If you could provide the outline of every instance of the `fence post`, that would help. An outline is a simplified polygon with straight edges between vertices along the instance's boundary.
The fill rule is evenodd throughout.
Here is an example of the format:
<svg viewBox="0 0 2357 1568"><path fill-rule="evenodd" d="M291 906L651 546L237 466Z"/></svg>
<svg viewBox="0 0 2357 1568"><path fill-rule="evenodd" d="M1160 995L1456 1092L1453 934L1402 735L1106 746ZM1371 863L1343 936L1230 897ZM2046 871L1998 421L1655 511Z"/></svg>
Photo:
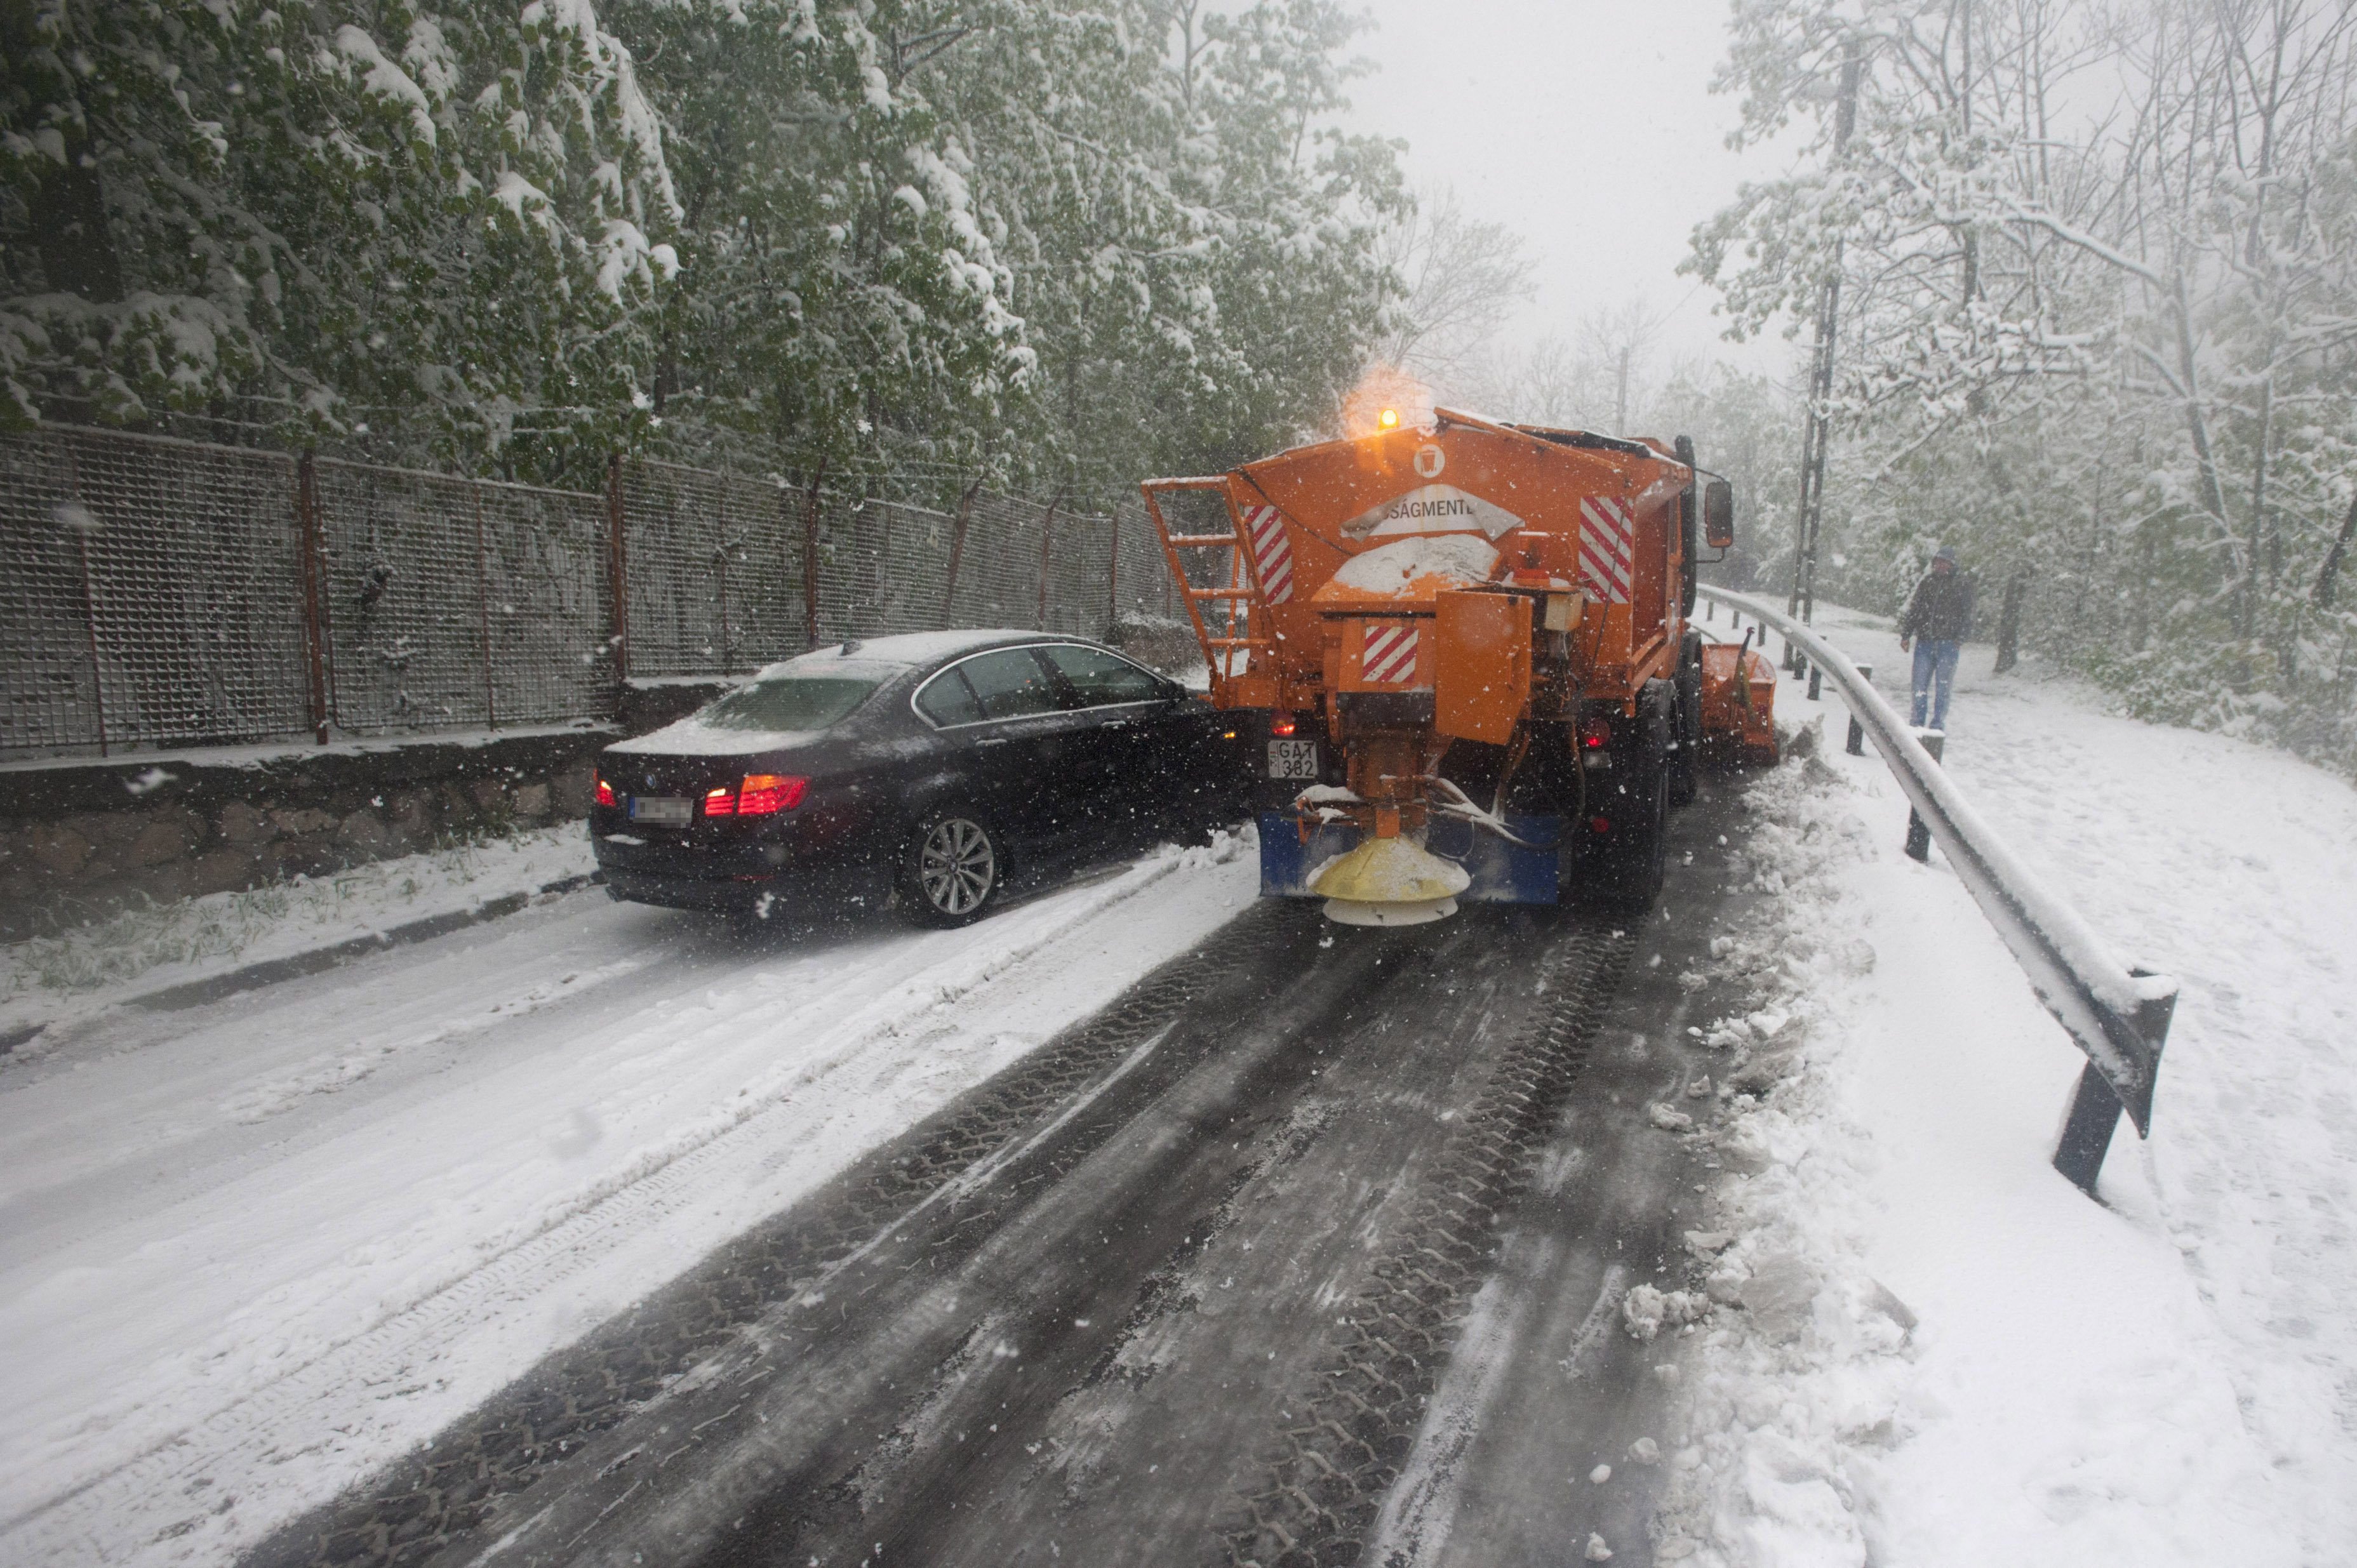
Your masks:
<svg viewBox="0 0 2357 1568"><path fill-rule="evenodd" d="M102 660L101 656L93 579L88 539L95 524L80 497L79 467L70 442L62 442L68 474L68 494L76 518L70 525L77 545L83 594L86 636L92 679L93 713L97 728L100 754L102 758L110 755L104 703Z"/></svg>
<svg viewBox="0 0 2357 1568"><path fill-rule="evenodd" d="M1108 573L1108 617L1106 631L1109 636L1120 618L1118 604L1121 526L1119 511L1117 507L1109 514L1110 534Z"/></svg>
<svg viewBox="0 0 2357 1568"><path fill-rule="evenodd" d="M1927 862L1931 844L1930 829L1911 805L1904 852L1917 862ZM1919 729L1913 733L1935 763L1943 760L1944 733L1937 730Z"/></svg>
<svg viewBox="0 0 2357 1568"><path fill-rule="evenodd" d="M298 457L296 504L299 584L302 598L304 646L307 682L308 707L318 745L329 743L324 615L324 548L314 451L307 448Z"/></svg>
<svg viewBox="0 0 2357 1568"><path fill-rule="evenodd" d="M1042 522L1042 543L1039 572L1038 617L1041 632L1048 630L1049 584L1053 519L1060 502L1062 491L1060 486L1044 511Z"/></svg>
<svg viewBox="0 0 2357 1568"><path fill-rule="evenodd" d="M1854 712L1849 716L1846 748L1848 755L1862 756L1864 751L1864 727ZM1870 683L1874 667L1870 664L1858 664L1855 666L1862 680Z"/></svg>
<svg viewBox="0 0 2357 1568"><path fill-rule="evenodd" d="M823 457L813 472L805 490L802 569L804 597L806 650L818 646L821 606L819 580L820 552L819 543L822 507L822 488L826 464Z"/></svg>
<svg viewBox="0 0 2357 1568"><path fill-rule="evenodd" d="M610 619L611 652L618 689L629 679L628 632L627 542L623 456L618 451L610 455L608 471L608 546L609 587L611 595Z"/></svg>
<svg viewBox="0 0 2357 1568"><path fill-rule="evenodd" d="M473 497L479 578L479 621L485 690L487 726L495 730L497 726L494 661L490 623L490 589L481 484L476 480L468 485Z"/></svg>
<svg viewBox="0 0 2357 1568"><path fill-rule="evenodd" d="M730 637L729 608L726 583L728 549L728 542L724 539L715 556L719 618L719 638L721 673L725 675L733 672L733 654Z"/></svg>
<svg viewBox="0 0 2357 1568"><path fill-rule="evenodd" d="M973 504L982 481L977 479L961 494L953 524L952 546L941 620L944 630L950 626Z"/></svg>

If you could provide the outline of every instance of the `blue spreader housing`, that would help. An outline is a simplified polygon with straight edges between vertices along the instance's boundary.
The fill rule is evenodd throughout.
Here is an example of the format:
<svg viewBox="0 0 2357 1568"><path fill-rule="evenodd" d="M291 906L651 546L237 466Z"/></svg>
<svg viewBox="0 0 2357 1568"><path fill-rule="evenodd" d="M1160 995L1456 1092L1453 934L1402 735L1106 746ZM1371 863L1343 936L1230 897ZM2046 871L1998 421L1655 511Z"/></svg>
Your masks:
<svg viewBox="0 0 2357 1568"><path fill-rule="evenodd" d="M1472 878L1460 901L1551 905L1558 902L1558 854L1554 848L1524 849L1458 820L1436 821L1429 829L1426 846L1432 854L1461 864ZM1305 844L1291 814L1266 811L1258 818L1263 897L1312 897L1308 885L1310 874L1329 860L1356 847L1363 835L1349 825L1328 825L1316 830ZM1515 835L1535 844L1554 845L1560 842L1564 822L1559 816L1508 813L1505 822Z"/></svg>

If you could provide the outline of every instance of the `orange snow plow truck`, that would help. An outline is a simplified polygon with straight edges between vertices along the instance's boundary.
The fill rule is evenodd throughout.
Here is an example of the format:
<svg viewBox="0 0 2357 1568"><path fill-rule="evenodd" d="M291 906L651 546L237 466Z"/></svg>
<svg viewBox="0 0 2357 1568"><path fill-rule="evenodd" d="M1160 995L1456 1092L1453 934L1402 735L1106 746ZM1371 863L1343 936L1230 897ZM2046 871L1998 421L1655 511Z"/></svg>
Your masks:
<svg viewBox="0 0 2357 1568"><path fill-rule="evenodd" d="M1653 901L1663 874L1667 809L1691 798L1703 753L1773 762L1775 668L1749 642L1711 645L1691 619L1698 551L1732 543L1731 488L1695 467L1693 447L1502 423L1441 410L1424 427L1385 419L1378 434L1299 447L1215 477L1151 480L1142 487L1210 669L1214 703L1266 714L1266 779L1257 803L1264 895L1322 897L1332 918L1367 926L1419 924L1454 914L1458 900L1553 903L1572 893L1639 908Z"/></svg>

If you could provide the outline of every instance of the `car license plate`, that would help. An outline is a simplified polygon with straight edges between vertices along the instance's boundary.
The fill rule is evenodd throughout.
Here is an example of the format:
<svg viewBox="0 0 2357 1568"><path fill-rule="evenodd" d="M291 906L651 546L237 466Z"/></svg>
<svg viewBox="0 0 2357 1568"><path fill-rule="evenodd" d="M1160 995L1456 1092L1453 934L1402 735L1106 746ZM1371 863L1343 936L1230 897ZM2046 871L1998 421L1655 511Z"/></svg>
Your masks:
<svg viewBox="0 0 2357 1568"><path fill-rule="evenodd" d="M633 797L630 802L630 818L634 822L672 824L687 824L693 818L693 802L685 797Z"/></svg>
<svg viewBox="0 0 2357 1568"><path fill-rule="evenodd" d="M1317 741L1302 739L1272 739L1268 744L1268 777L1272 779L1317 780L1319 772Z"/></svg>

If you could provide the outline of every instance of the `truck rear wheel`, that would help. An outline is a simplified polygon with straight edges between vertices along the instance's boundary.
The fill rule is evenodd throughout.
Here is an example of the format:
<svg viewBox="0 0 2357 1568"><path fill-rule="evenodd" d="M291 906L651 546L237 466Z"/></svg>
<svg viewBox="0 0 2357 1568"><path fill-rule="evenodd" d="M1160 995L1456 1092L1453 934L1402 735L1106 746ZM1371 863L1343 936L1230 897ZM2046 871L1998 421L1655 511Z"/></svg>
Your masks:
<svg viewBox="0 0 2357 1568"><path fill-rule="evenodd" d="M1640 721L1631 743L1616 760L1626 784L1614 789L1605 816L1611 825L1587 857L1587 891L1603 907L1630 913L1648 909L1658 897L1665 875L1671 769L1670 738L1674 702L1672 682L1650 681L1640 702Z"/></svg>
<svg viewBox="0 0 2357 1568"><path fill-rule="evenodd" d="M1674 683L1674 711L1668 776L1668 805L1680 808L1692 802L1697 794L1701 740L1701 639L1699 632L1689 628L1685 636Z"/></svg>

